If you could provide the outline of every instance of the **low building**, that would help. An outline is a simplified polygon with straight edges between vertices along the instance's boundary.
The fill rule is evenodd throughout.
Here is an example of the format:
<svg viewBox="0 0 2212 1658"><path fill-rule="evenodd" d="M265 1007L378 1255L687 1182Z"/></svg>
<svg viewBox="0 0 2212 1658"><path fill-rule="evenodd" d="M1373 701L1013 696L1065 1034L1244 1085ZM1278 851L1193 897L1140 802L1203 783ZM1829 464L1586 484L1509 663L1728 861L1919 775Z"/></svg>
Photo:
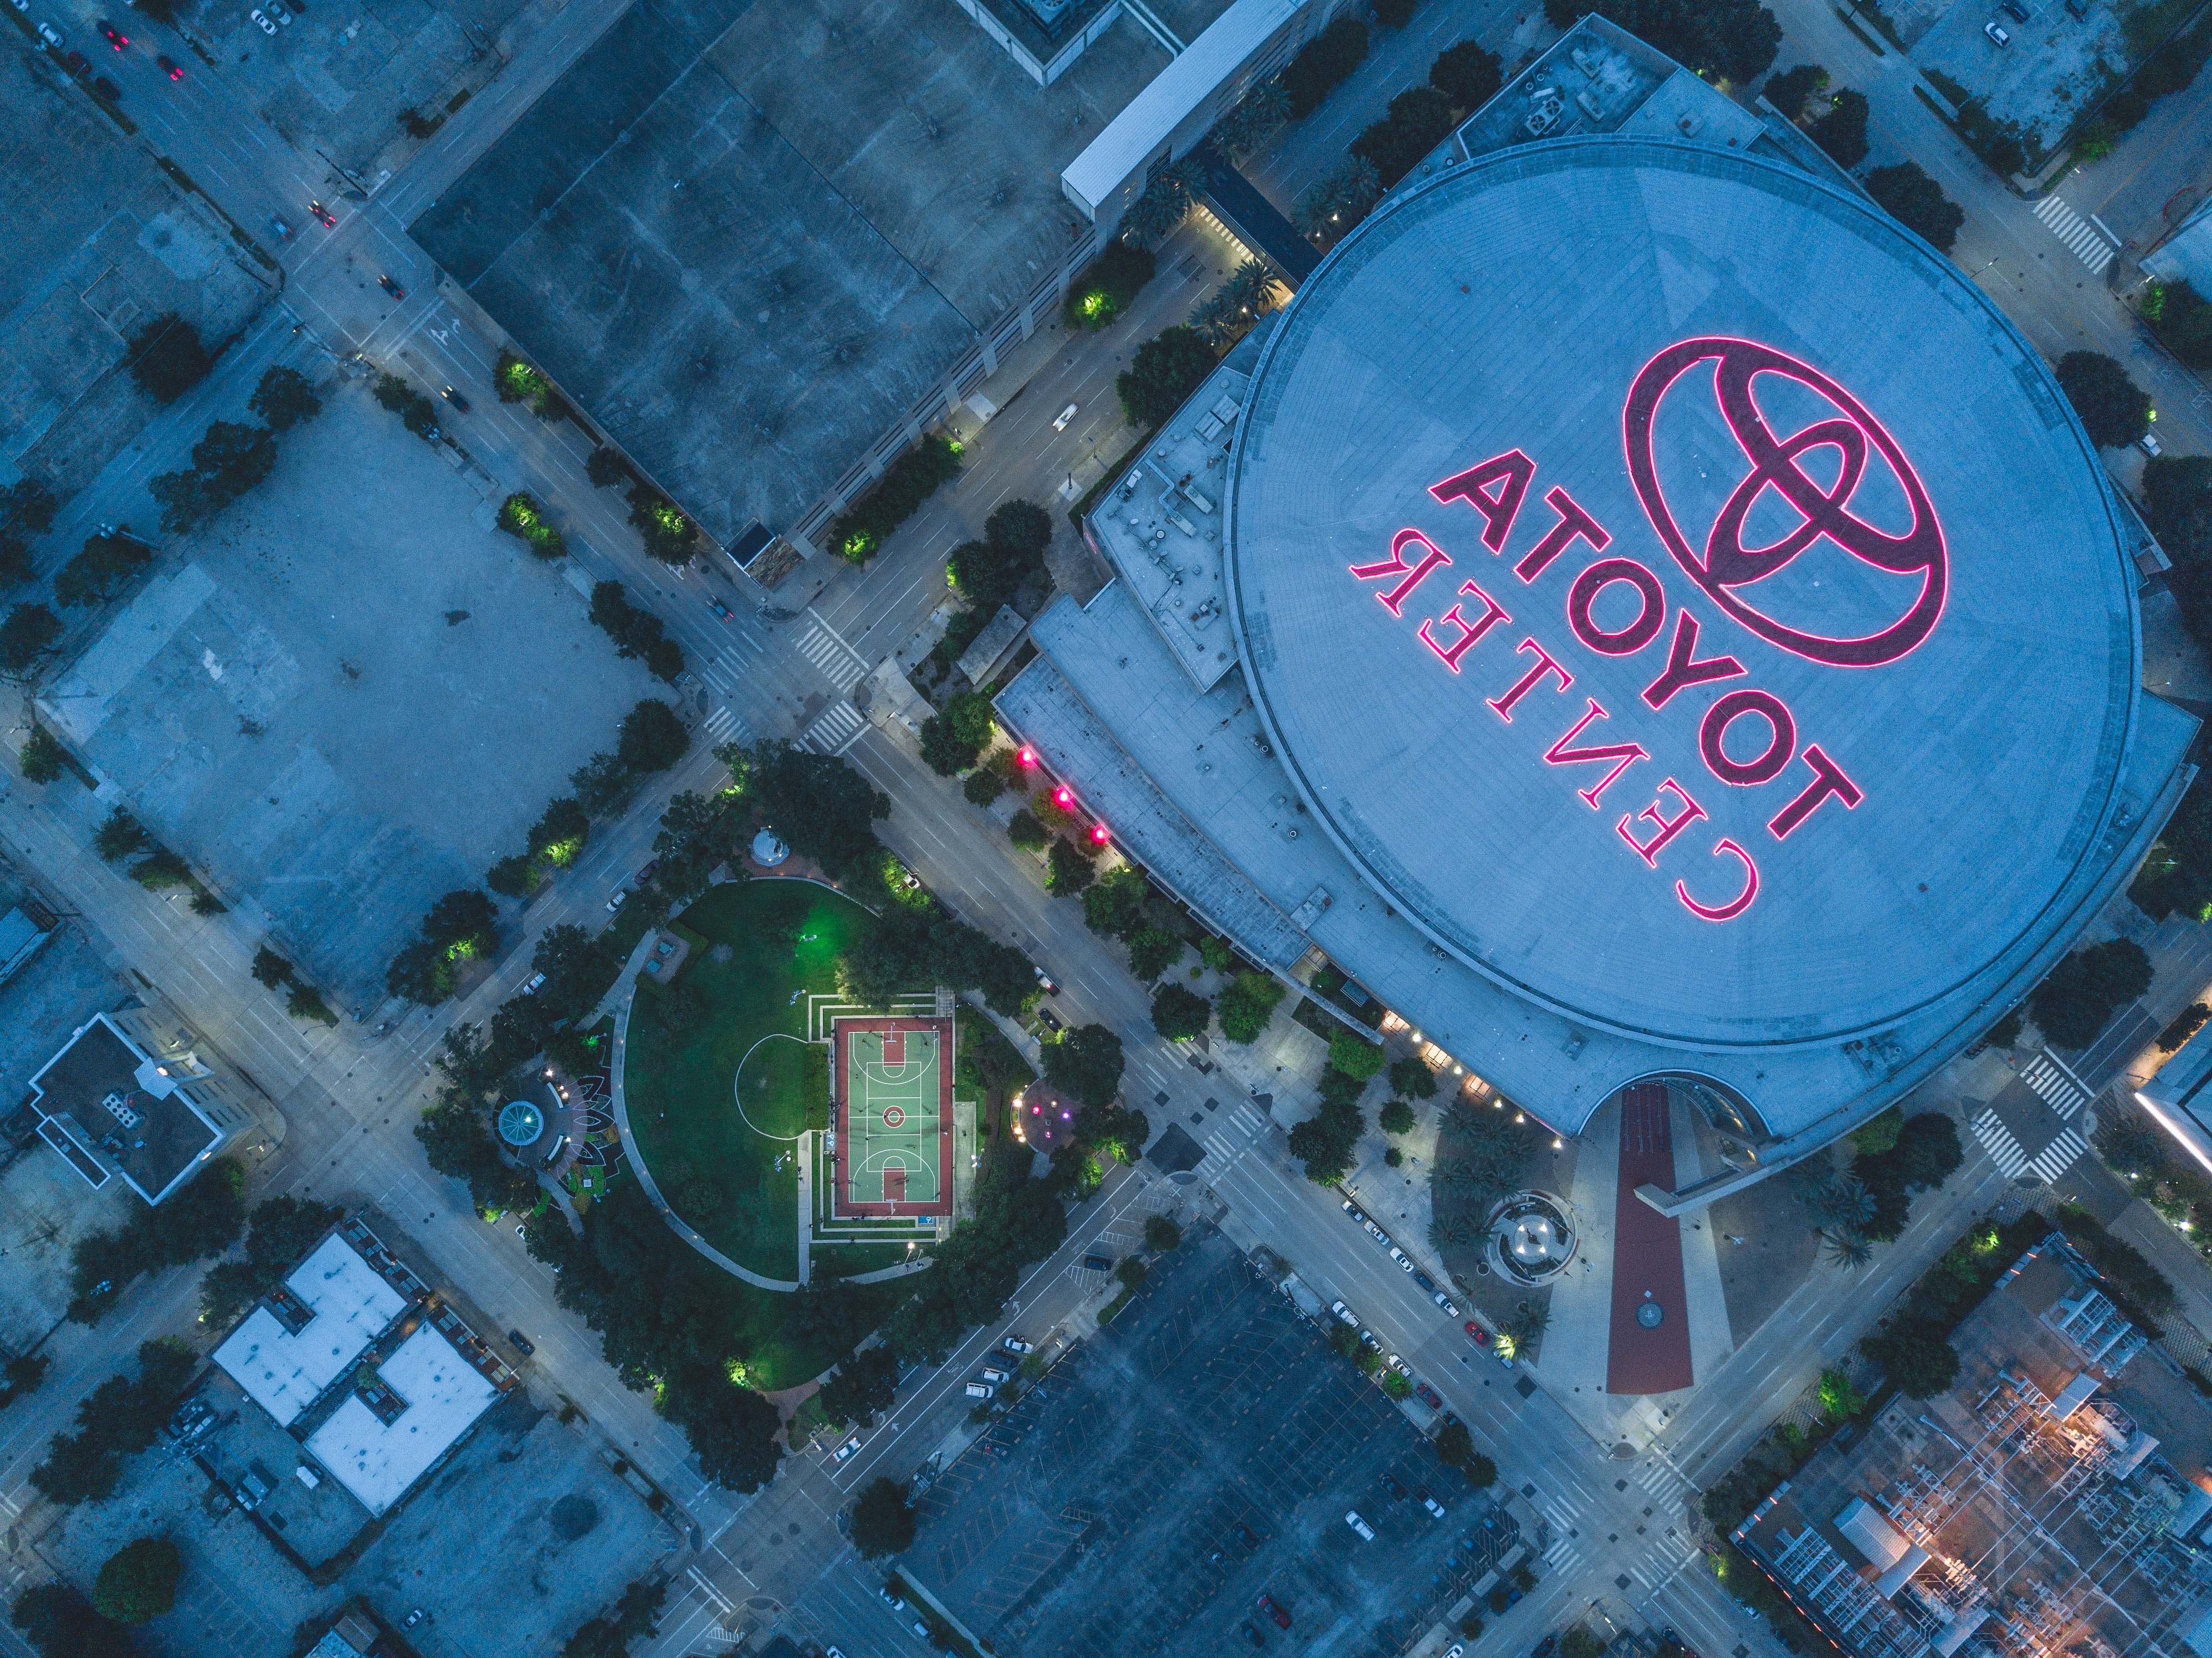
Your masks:
<svg viewBox="0 0 2212 1658"><path fill-rule="evenodd" d="M349 1219L328 1232L288 1278L251 1311L214 1353L214 1363L373 1516L382 1516L465 1436L471 1426L518 1380L456 1314L358 1219Z"/></svg>
<svg viewBox="0 0 2212 1658"><path fill-rule="evenodd" d="M1820 1632L1852 1658L2113 1658L2114 1654L2198 1655L2212 1650L2212 1402L2118 1310L2095 1272L2056 1233L2023 1256L1951 1337L1962 1361L1954 1386L1933 1400L1896 1399L1856 1436L1839 1436L1769 1496L1732 1538Z"/></svg>
<svg viewBox="0 0 2212 1658"><path fill-rule="evenodd" d="M35 1114L35 1133L95 1190L118 1176L149 1205L160 1204L255 1121L184 1032L164 1026L142 1007L96 1014L31 1078L24 1108Z"/></svg>
<svg viewBox="0 0 2212 1658"><path fill-rule="evenodd" d="M2153 1077L2135 1090L2136 1101L2204 1169L2212 1172L2212 1023L2199 1026Z"/></svg>

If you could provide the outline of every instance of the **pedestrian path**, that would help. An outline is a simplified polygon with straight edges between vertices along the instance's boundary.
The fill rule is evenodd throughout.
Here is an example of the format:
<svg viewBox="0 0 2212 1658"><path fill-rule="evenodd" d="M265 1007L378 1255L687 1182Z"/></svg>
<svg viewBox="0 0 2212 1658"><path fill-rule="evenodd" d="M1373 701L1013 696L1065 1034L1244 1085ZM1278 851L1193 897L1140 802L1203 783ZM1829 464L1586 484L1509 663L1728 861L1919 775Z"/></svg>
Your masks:
<svg viewBox="0 0 2212 1658"><path fill-rule="evenodd" d="M1208 1156L1218 1166L1209 1170L1209 1177L1236 1162L1267 1127L1268 1120L1251 1103L1240 1102L1227 1114L1219 1117L1201 1139Z"/></svg>
<svg viewBox="0 0 2212 1658"><path fill-rule="evenodd" d="M1993 1109L1985 1109L1972 1122L1972 1132L2008 1179L2016 1179L2031 1172L2039 1181L2047 1184L2055 1181L2088 1149L2085 1139L2075 1128L2065 1127L2039 1153L2031 1157Z"/></svg>
<svg viewBox="0 0 2212 1658"><path fill-rule="evenodd" d="M865 676L868 666L865 659L823 620L811 612L805 616L805 626L798 638L798 651L840 691L848 691Z"/></svg>
<svg viewBox="0 0 2212 1658"><path fill-rule="evenodd" d="M736 689L745 667L744 655L738 647L725 647L712 660L701 664L700 675L717 691L726 695Z"/></svg>
<svg viewBox="0 0 2212 1658"><path fill-rule="evenodd" d="M726 743L750 744L753 734L744 722L726 705L719 705L710 712L703 724L702 731L709 744L718 745Z"/></svg>
<svg viewBox="0 0 2212 1658"><path fill-rule="evenodd" d="M2092 1097L2091 1090L2061 1061L2046 1051L2037 1054L2020 1072L2021 1079L2046 1102L2062 1121L2070 1121Z"/></svg>
<svg viewBox="0 0 2212 1658"><path fill-rule="evenodd" d="M849 700L842 699L823 713L800 736L800 745L824 756L841 755L866 728L866 722Z"/></svg>
<svg viewBox="0 0 2212 1658"><path fill-rule="evenodd" d="M2045 197L2033 210L2033 215L2095 275L2100 276L2110 267L2118 251L2113 241L2100 228L2075 211L2055 193Z"/></svg>

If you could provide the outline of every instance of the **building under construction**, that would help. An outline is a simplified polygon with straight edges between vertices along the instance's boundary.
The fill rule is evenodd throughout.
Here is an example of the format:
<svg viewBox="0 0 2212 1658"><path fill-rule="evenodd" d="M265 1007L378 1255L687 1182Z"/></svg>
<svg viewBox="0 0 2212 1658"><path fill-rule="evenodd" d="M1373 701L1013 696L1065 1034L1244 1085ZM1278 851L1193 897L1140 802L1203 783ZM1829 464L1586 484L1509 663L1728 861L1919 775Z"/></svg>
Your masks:
<svg viewBox="0 0 2212 1658"><path fill-rule="evenodd" d="M2212 1658L2212 1401L2112 1303L2095 1272L2055 1234L2019 1260L1951 1338L1962 1362L1954 1388L1933 1400L1894 1399L1864 1430L1832 1443L1761 1503L1733 1538L1820 1632L1859 1658Z"/></svg>

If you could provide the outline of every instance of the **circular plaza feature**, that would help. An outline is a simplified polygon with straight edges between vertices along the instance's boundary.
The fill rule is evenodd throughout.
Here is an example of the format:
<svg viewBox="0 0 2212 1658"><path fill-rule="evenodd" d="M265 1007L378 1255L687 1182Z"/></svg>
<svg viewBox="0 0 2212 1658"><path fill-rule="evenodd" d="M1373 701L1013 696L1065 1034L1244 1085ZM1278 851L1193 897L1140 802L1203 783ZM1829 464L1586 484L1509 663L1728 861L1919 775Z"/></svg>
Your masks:
<svg viewBox="0 0 2212 1658"><path fill-rule="evenodd" d="M1510 149L1408 189L1343 241L1293 300L1260 354L1224 486L1226 604L1255 704L1304 802L1373 892L1442 950L1572 1024L1690 1049L1774 1050L1874 1035L1951 998L1989 999L2081 922L2080 904L2142 810L2120 787L2140 709L2140 639L2129 544L2100 460L2044 363L1963 273L1863 199L1781 165L1708 146L1609 137Z"/></svg>
<svg viewBox="0 0 2212 1658"><path fill-rule="evenodd" d="M1490 1224L1491 1251L1498 1268L1516 1283L1531 1285L1547 1283L1566 1269L1575 1257L1578 1236L1564 1202L1541 1192L1526 1191L1516 1194L1502 1204Z"/></svg>
<svg viewBox="0 0 2212 1658"><path fill-rule="evenodd" d="M526 1149L537 1142L544 1133L544 1118L541 1108L531 1102L518 1100L508 1102L501 1108L497 1120L498 1132L502 1141L509 1147L517 1151Z"/></svg>

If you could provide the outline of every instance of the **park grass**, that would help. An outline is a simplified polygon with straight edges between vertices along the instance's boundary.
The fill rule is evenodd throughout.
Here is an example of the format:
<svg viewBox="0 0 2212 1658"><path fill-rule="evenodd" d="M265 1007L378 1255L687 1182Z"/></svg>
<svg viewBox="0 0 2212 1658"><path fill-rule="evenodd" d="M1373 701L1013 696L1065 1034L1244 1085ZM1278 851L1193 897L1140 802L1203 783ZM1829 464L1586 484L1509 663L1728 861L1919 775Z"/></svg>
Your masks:
<svg viewBox="0 0 2212 1658"><path fill-rule="evenodd" d="M684 914L683 924L708 940L708 950L693 954L678 983L696 992L707 1012L687 1029L671 1028L671 992L641 979L629 1029L624 1085L635 1148L665 1197L710 1243L753 1271L786 1280L797 1276L798 1178L794 1145L787 1137L827 1126L827 1049L782 1042L766 1044L744 1067L744 1108L759 1133L739 1114L732 1088L739 1062L762 1037L775 1032L805 1036L805 995L836 993L840 958L871 922L865 909L838 895L802 881L761 880L715 887ZM685 1213L682 1194L696 1187L714 1193L712 1212ZM729 960L713 961L713 949L726 944ZM775 1167L779 1152L794 1153Z"/></svg>

